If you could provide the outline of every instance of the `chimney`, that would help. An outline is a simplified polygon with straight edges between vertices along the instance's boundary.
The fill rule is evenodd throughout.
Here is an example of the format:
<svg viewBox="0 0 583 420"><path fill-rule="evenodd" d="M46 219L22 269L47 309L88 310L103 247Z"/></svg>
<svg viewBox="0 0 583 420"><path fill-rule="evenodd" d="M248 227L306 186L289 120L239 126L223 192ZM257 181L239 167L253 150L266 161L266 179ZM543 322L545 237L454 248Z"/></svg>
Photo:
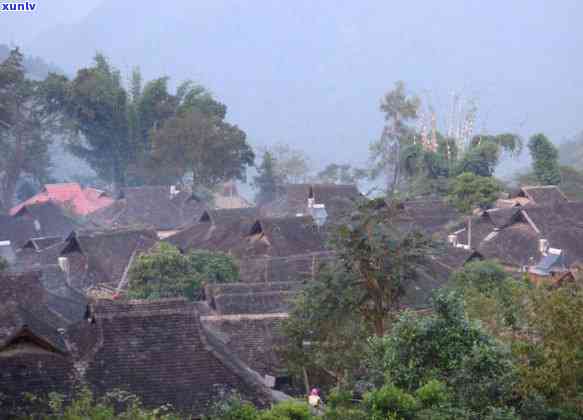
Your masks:
<svg viewBox="0 0 583 420"><path fill-rule="evenodd" d="M308 208L310 208L314 207L315 201L315 199L313 198L308 198Z"/></svg>
<svg viewBox="0 0 583 420"><path fill-rule="evenodd" d="M170 188L170 197L171 199L175 197L176 195L180 193L180 192L176 187L175 185L171 185Z"/></svg>
<svg viewBox="0 0 583 420"><path fill-rule="evenodd" d="M541 238L540 240L539 238L539 252L544 256L546 256L549 248L549 243L547 239L545 239Z"/></svg>
<svg viewBox="0 0 583 420"><path fill-rule="evenodd" d="M34 226L36 231L39 232L40 232L41 228L41 224L40 224L39 220L35 219L34 222Z"/></svg>
<svg viewBox="0 0 583 420"><path fill-rule="evenodd" d="M59 257L58 260L58 264L61 270L65 273L66 279L67 284L70 285L70 277L69 279L70 271L70 263L68 258L66 257Z"/></svg>

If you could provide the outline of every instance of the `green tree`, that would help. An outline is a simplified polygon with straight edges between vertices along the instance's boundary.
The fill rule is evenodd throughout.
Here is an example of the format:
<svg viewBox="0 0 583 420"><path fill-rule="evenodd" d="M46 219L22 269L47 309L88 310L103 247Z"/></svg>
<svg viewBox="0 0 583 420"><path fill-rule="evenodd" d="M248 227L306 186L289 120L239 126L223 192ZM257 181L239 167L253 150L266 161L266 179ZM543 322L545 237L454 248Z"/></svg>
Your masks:
<svg viewBox="0 0 583 420"><path fill-rule="evenodd" d="M461 156L456 166L456 173L460 174L468 172L478 176L489 177L493 175L494 171L497 166L502 155L505 153L511 156L518 156L522 150L522 139L517 135L509 133L505 133L497 135L477 135L473 137L470 143L469 148L463 156Z"/></svg>
<svg viewBox="0 0 583 420"><path fill-rule="evenodd" d="M129 273L129 297L141 299L154 299L183 296L193 300L199 299L201 289L205 283L218 283L233 282L238 279L238 270L237 266L231 257L225 254L202 251L193 252L187 255L182 255L178 249L169 244L162 242L148 254L140 255L132 266Z"/></svg>
<svg viewBox="0 0 583 420"><path fill-rule="evenodd" d="M379 373L381 377L408 392L413 392L429 380L436 379L446 384L451 393L452 403L458 407L464 407L480 412L486 412L492 407L507 407L514 399L513 391L517 380L516 368L510 356L510 351L482 330L478 325L465 317L463 301L455 292L439 293L434 299L432 315L421 316L405 313L395 325L389 336L374 340L368 363L371 370Z"/></svg>
<svg viewBox="0 0 583 420"><path fill-rule="evenodd" d="M397 81L394 88L386 94L381 102L380 109L385 115L385 126L379 140L371 144L370 148L372 165L372 176L376 177L383 173L386 178L386 191L390 194L395 191L401 175L401 149L414 136L414 130L407 124L417 119L421 100L415 96L410 96L406 94L404 81Z"/></svg>
<svg viewBox="0 0 583 420"><path fill-rule="evenodd" d="M403 230L400 223L401 209L398 202L387 202L378 199L360 204L354 213L332 233L331 243L346 272L354 276L356 286L360 293L359 310L365 320L371 323L377 336L383 336L386 332L386 322L399 310L406 283L414 280L418 274L418 269L426 263L435 250L432 241L416 230Z"/></svg>
<svg viewBox="0 0 583 420"><path fill-rule="evenodd" d="M161 128L152 132L152 141L153 145L152 160L155 167L165 171L167 175L172 175L178 178L183 178L187 175L192 176L193 188L204 187L211 189L222 182L233 179L246 180L246 168L254 164L254 154L246 139L246 133L236 126L219 119L210 117L196 108L167 120Z"/></svg>
<svg viewBox="0 0 583 420"><path fill-rule="evenodd" d="M488 208L494 203L502 189L502 187L498 181L490 177L479 176L469 172L465 172L458 176L453 180L448 197L448 201L454 206L464 213L468 213L477 207L484 209Z"/></svg>
<svg viewBox="0 0 583 420"><path fill-rule="evenodd" d="M530 138L528 146L533 162L534 175L535 175L538 182L543 185L557 185L561 183L561 176L558 158L558 150L548 139L544 134L536 134Z"/></svg>
<svg viewBox="0 0 583 420"><path fill-rule="evenodd" d="M129 139L128 108L128 95L122 83L122 79L119 71L111 66L106 57L101 54L96 54L92 67L80 69L74 79L68 84L65 108L67 114L70 118L78 135L71 141L69 148L73 154L88 162L100 177L113 184L115 188L125 185L128 165L135 154Z"/></svg>
<svg viewBox="0 0 583 420"><path fill-rule="evenodd" d="M523 301L527 323L526 334L518 336L514 347L520 362L521 384L520 388L524 396L535 394L543 395L555 406L579 406L577 412L579 416L583 415L583 409L580 403L583 390L583 291L579 288L570 286L559 288L548 289L543 287L533 288Z"/></svg>
<svg viewBox="0 0 583 420"><path fill-rule="evenodd" d="M11 207L18 183L24 175L40 183L47 181L50 164L49 147L58 131L61 114L52 105L49 100L49 94L54 80L52 76L41 82L26 79L23 63L23 56L17 48L11 52L7 59L0 63L0 211L6 211Z"/></svg>
<svg viewBox="0 0 583 420"><path fill-rule="evenodd" d="M256 195L256 204L259 206L271 202L276 198L277 188L281 181L276 173L275 168L276 164L270 152L265 152L263 155L262 163L257 169L257 176L254 177L254 186L259 189Z"/></svg>
<svg viewBox="0 0 583 420"><path fill-rule="evenodd" d="M291 372L309 382L308 372L328 372L336 381L336 385L345 387L352 384L361 365L361 359L366 347L366 340L371 330L358 315L357 311L362 293L355 285L354 275L336 264L322 268L316 281L309 282L295 300L289 318L284 323L283 328L287 344L281 351ZM308 382L306 388L311 389Z"/></svg>

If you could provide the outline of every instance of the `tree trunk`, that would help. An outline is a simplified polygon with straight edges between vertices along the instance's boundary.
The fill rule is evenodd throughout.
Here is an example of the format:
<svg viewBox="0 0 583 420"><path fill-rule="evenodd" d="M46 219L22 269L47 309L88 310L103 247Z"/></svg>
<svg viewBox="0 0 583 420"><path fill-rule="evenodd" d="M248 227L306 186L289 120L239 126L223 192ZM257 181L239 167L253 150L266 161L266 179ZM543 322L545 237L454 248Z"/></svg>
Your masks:
<svg viewBox="0 0 583 420"><path fill-rule="evenodd" d="M384 323L384 319L381 317L379 317L374 320L374 327L375 335L380 338L384 336L385 332Z"/></svg>

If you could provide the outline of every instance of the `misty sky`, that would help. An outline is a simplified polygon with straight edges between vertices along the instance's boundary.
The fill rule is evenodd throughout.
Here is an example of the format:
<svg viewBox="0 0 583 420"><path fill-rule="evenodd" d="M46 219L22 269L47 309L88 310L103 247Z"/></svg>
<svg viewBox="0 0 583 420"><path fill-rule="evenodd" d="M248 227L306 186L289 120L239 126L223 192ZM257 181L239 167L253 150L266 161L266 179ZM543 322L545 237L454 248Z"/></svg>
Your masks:
<svg viewBox="0 0 583 420"><path fill-rule="evenodd" d="M18 16L0 15L0 38L22 45L26 54L38 55L71 73L89 62L97 49L103 52L127 75L138 64L147 78L168 75L176 82L192 78L210 88L229 108L229 119L243 128L254 145L283 141L306 150L319 162L364 161L368 155L367 144L378 137L383 117L378 111L379 98L401 78L409 88L437 108L440 122L444 122L451 92L455 90L479 99L478 127L489 132L516 131L525 136L541 131L558 141L583 129L581 114L583 107L582 83L583 3L579 0L476 0L409 1L285 0L176 0L171 2L104 0L40 0L37 12Z"/></svg>

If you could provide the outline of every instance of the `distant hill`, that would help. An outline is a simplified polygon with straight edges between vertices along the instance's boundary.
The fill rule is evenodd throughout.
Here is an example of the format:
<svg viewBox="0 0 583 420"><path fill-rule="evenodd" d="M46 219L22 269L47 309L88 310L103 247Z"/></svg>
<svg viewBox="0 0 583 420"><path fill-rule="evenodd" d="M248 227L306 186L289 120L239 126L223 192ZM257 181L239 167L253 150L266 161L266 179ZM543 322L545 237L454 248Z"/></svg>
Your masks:
<svg viewBox="0 0 583 420"><path fill-rule="evenodd" d="M36 79L43 79L50 73L64 74L63 70L56 66L47 62L41 58L37 57L25 56L24 64L26 71L31 78ZM4 61L9 56L10 52L13 48L4 44L0 44L0 62ZM21 48L21 52L26 55L26 51Z"/></svg>

